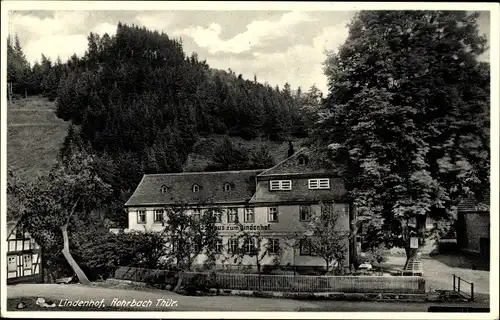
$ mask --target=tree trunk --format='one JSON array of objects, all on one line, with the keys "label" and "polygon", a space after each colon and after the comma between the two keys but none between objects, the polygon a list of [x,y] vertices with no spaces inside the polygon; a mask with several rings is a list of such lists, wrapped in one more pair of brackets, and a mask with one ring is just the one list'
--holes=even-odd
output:
[{"label": "tree trunk", "polygon": [[90,282],[85,274],[81,269],[78,264],[74,259],[71,254],[69,248],[69,240],[67,230],[67,224],[63,225],[61,228],[64,243],[62,252],[65,258],[70,266],[77,276],[79,280],[79,282],[85,285],[91,284],[90,283]]},{"label": "tree trunk", "polygon": [[[417,234],[420,240],[422,245],[425,245],[426,241],[425,237],[426,235],[426,226],[427,214],[423,215],[418,215],[416,221],[417,219]],[[419,244],[420,246],[420,242],[419,240]]]},{"label": "tree trunk", "polygon": [[329,261],[325,260],[326,262],[326,271],[325,275],[327,275],[329,271],[330,265],[329,266]]},{"label": "tree trunk", "polygon": [[406,256],[406,260],[404,268],[408,265],[409,261],[413,259],[418,257],[419,252],[421,245],[425,244],[425,233],[427,214],[423,215],[417,215],[415,221],[416,219],[416,228],[417,232],[416,237],[418,237],[418,248],[410,248],[410,244],[411,238],[408,228],[406,228],[405,250]]},{"label": "tree trunk", "polygon": [[181,288],[183,280],[183,276],[182,278],[183,273],[181,272],[177,273],[179,274],[178,280],[176,285],[174,289],[173,290],[174,292],[178,292]]},{"label": "tree trunk", "polygon": [[260,293],[261,289],[261,266],[259,262],[257,260],[257,264],[258,278],[258,290]]}]

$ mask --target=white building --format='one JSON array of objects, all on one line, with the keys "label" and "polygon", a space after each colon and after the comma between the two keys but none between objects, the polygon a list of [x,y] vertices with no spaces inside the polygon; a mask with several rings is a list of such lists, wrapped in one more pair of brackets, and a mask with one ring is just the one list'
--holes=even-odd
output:
[{"label": "white building", "polygon": [[22,229],[22,226],[16,221],[7,222],[7,250],[6,254],[7,260],[7,283],[11,284],[23,282],[41,282],[43,281],[41,269],[41,248],[30,235],[29,233]]},{"label": "white building", "polygon": [[[217,224],[221,238],[222,253],[216,264],[232,265],[231,248],[237,244],[232,236],[240,229],[235,222],[240,222],[246,230],[258,231],[265,238],[276,246],[280,246],[280,264],[284,266],[309,267],[324,267],[325,263],[322,258],[312,255],[305,241],[295,248],[288,246],[287,235],[292,232],[303,231],[311,213],[320,211],[320,202],[334,201],[342,215],[338,226],[344,230],[349,230],[355,214],[345,198],[346,192],[343,179],[320,167],[317,162],[309,158],[309,152],[303,149],[270,169],[214,172],[194,172],[144,175],[135,191],[125,205],[128,213],[129,230],[163,230],[164,207],[182,203],[197,207],[200,202],[209,202],[222,208],[224,212]],[[355,243],[348,242],[349,252],[345,266],[349,265],[355,256]],[[263,260],[263,264],[269,264],[275,257],[272,252]],[[244,264],[251,265],[255,263],[255,259],[249,256],[244,258]],[[198,262],[204,260],[200,255]]]}]

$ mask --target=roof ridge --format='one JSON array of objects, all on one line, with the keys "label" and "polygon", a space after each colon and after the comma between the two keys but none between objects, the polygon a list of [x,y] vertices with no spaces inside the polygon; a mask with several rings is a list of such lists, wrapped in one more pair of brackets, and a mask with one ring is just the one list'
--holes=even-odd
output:
[{"label": "roof ridge", "polygon": [[205,174],[211,174],[232,173],[240,173],[253,172],[257,172],[262,171],[268,169],[251,169],[247,170],[237,170],[217,171],[200,171],[186,172],[168,173],[143,174],[143,178],[146,176],[162,176],[171,175],[169,176],[178,175],[184,175]]},{"label": "roof ridge", "polygon": [[282,164],[292,158],[297,156],[302,153],[306,150],[308,149],[304,147],[300,149],[292,155],[286,158],[274,166],[268,169],[267,169],[258,175],[258,176],[262,176],[265,175],[266,172],[268,172]]}]

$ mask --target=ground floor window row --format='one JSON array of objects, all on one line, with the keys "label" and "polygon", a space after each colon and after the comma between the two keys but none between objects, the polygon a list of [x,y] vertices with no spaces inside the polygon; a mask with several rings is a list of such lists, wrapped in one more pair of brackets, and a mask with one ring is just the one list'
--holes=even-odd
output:
[{"label": "ground floor window row", "polygon": [[[282,250],[293,249],[297,249],[300,256],[317,256],[317,255],[311,244],[310,239],[306,237],[300,240],[296,246],[292,246],[283,242],[281,238],[269,238],[261,239],[261,243],[260,252],[258,249],[258,238],[246,238],[242,239],[233,237],[228,239],[225,244],[222,238],[218,238],[216,249],[217,253],[223,253],[224,251],[230,254],[234,254],[241,253],[245,255],[249,255],[262,254],[265,250],[268,255],[278,255]],[[204,251],[199,244],[194,243],[194,252],[202,252]],[[176,242],[174,239],[173,244],[173,251],[179,250],[176,246]]]},{"label": "ground floor window row", "polygon": [[[215,212],[216,223],[237,223],[241,222],[246,223],[255,223],[255,208],[251,207],[244,208],[243,213],[243,218],[241,221],[238,208],[234,207],[235,208],[229,208],[223,209],[223,212]],[[302,205],[298,207],[298,212],[299,220],[303,222],[307,222],[311,221],[312,215],[311,205]],[[279,222],[280,211],[279,210],[279,206],[272,206],[267,208],[267,222]],[[153,223],[163,223],[165,216],[165,211],[162,209],[154,210]],[[142,224],[147,223],[147,216],[145,210],[137,210],[137,223]],[[201,210],[195,210],[193,214],[195,219],[199,219],[203,213]]]}]

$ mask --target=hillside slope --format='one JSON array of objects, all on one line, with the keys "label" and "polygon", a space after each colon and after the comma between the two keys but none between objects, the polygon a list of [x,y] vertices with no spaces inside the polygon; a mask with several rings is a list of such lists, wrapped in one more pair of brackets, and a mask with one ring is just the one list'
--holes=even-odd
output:
[{"label": "hillside slope", "polygon": [[46,175],[56,162],[58,153],[61,145],[66,135],[69,123],[57,118],[55,114],[55,103],[41,97],[35,96],[26,99],[16,100],[8,104],[7,115],[7,163],[14,173],[24,180],[33,181],[36,177]]},{"label": "hillside slope", "polygon": [[[189,156],[183,167],[183,171],[202,171],[211,161],[215,147],[221,144],[227,136],[223,135],[211,135],[206,137],[201,137],[194,147],[192,152]],[[246,140],[239,137],[229,137],[229,140],[236,146],[242,147],[249,150],[258,150],[264,146],[268,148],[270,154],[274,160],[275,165],[276,164],[287,158],[288,150],[288,142],[275,142],[259,138],[252,140]],[[293,139],[294,151],[299,150],[302,144],[304,139]]]},{"label": "hillside slope", "polygon": [[[56,162],[58,153],[66,135],[69,123],[55,116],[55,103],[41,97],[36,96],[14,101],[8,104],[7,121],[8,132],[7,143],[7,165],[21,178],[32,182],[36,177],[46,175]],[[214,148],[224,140],[225,135],[211,135],[199,139],[183,167],[184,171],[201,171],[209,164]],[[245,140],[238,137],[228,137],[234,144],[252,150],[258,149],[263,146],[267,146],[276,164],[286,158],[288,149],[288,142],[281,143],[258,139],[252,140]],[[300,148],[302,140],[294,140],[295,151]]]}]

